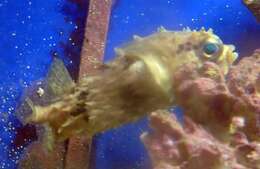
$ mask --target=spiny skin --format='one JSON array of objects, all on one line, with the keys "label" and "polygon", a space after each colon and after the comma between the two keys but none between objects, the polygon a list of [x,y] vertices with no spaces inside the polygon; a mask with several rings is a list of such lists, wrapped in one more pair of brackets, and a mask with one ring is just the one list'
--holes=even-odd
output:
[{"label": "spiny skin", "polygon": [[[194,31],[186,30],[177,32],[162,30],[144,38],[135,36],[134,41],[122,48],[116,50],[117,54],[117,58],[101,67],[100,72],[95,75],[83,78],[79,83],[66,93],[56,102],[46,107],[34,106],[34,112],[29,121],[39,123],[47,123],[51,128],[56,140],[64,140],[75,134],[86,133],[90,136],[108,129],[113,128],[128,122],[134,121],[147,114],[158,109],[166,108],[174,104],[173,85],[172,74],[184,64],[190,63],[194,63],[199,67],[206,61],[216,62],[221,67],[224,72],[227,72],[229,67],[236,58],[236,54],[233,53],[234,47],[230,45],[224,45],[219,38],[210,31],[206,31],[203,29],[199,31]],[[204,46],[209,43],[216,44],[218,50],[211,54],[206,54]]]}]

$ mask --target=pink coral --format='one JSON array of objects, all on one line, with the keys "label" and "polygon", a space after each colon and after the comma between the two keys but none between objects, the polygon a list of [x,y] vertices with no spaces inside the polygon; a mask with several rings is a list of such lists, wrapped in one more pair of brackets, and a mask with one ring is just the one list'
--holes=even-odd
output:
[{"label": "pink coral", "polygon": [[260,145],[256,143],[250,143],[247,141],[244,142],[238,141],[245,137],[234,137],[234,142],[238,143],[232,147],[227,144],[222,143],[215,138],[201,126],[194,123],[189,117],[185,117],[183,128],[177,120],[175,116],[161,111],[159,111],[150,115],[150,124],[153,130],[151,133],[146,133],[141,136],[146,146],[153,162],[154,169],[197,169],[199,168],[208,169],[259,169],[260,167],[260,150],[259,152]]},{"label": "pink coral", "polygon": [[151,157],[153,163],[154,169],[196,169],[200,168],[207,169],[260,169],[260,145],[259,141],[260,137],[260,50],[256,50],[252,56],[243,58],[238,64],[232,67],[227,75],[224,74],[216,63],[206,61],[200,69],[194,64],[183,65],[183,68],[173,74],[174,86],[177,103],[185,109],[184,126],[179,123],[174,115],[161,111],[153,113],[150,117],[150,122],[153,132],[143,134],[142,139]]},{"label": "pink coral", "polygon": [[231,69],[228,75],[227,80],[227,84],[230,91],[239,101],[234,106],[234,110],[246,118],[246,124],[243,130],[250,138],[255,139],[260,138],[260,50],[256,50],[252,56],[243,58],[238,64]]},{"label": "pink coral", "polygon": [[195,66],[190,64],[184,66],[180,71],[175,73],[173,78],[175,83],[174,86],[177,104],[181,106],[185,109],[185,114],[190,117],[196,122],[204,126],[207,126],[214,136],[222,140],[227,140],[227,133],[234,114],[232,110],[233,110],[233,106],[236,102],[236,99],[229,91],[225,81],[224,75],[216,64],[211,62],[206,62],[201,69],[197,69],[192,66]]},{"label": "pink coral", "polygon": [[229,141],[229,130],[233,117],[240,116],[245,119],[245,126],[243,129],[249,138],[255,140],[260,138],[260,127],[259,125],[260,119],[260,53],[258,49],[252,56],[243,58],[239,63],[231,68],[226,78],[216,63],[210,62],[206,62],[199,70],[193,64],[186,65],[180,70],[173,75],[175,93],[177,103],[185,109],[185,113],[196,122],[205,126],[207,126],[214,136],[224,141]]}]

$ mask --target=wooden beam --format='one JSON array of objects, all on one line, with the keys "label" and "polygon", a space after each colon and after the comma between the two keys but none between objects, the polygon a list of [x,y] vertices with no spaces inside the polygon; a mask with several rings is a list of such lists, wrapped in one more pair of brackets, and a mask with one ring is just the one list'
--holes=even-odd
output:
[{"label": "wooden beam", "polygon": [[[79,78],[81,78],[89,73],[93,73],[96,69],[98,64],[103,62],[103,59],[107,34],[109,23],[112,4],[112,0],[90,0],[88,15],[86,25],[85,33],[85,37],[83,45],[81,54],[81,58]],[[66,156],[65,169],[87,169],[89,165],[90,154],[91,138],[84,137],[75,137],[70,139],[68,144],[68,148]]]},{"label": "wooden beam", "polygon": [[97,64],[103,61],[104,52],[107,34],[110,18],[110,15],[112,3],[112,0],[90,0],[88,16],[85,33],[85,37],[81,55],[80,74],[79,73],[80,78],[88,73],[93,73],[91,72],[95,71]]}]

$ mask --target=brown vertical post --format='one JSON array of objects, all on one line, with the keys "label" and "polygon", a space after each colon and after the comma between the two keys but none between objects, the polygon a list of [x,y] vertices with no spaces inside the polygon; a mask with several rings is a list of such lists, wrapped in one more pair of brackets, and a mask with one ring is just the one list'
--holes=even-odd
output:
[{"label": "brown vertical post", "polygon": [[[88,15],[85,32],[85,36],[81,54],[81,58],[79,78],[81,78],[85,75],[89,73],[93,73],[97,67],[98,63],[102,63],[105,47],[106,38],[107,34],[110,17],[111,8],[112,4],[112,0],[90,0]],[[91,138],[85,137],[75,137],[70,139],[68,144],[68,148],[66,156],[65,169],[87,169],[89,164],[90,154]]]},{"label": "brown vertical post", "polygon": [[112,0],[90,0],[88,16],[85,33],[85,37],[81,55],[80,73],[79,74],[80,78],[87,73],[95,71],[97,63],[98,63],[102,62],[104,53],[107,33],[109,24],[111,8],[112,4]]}]

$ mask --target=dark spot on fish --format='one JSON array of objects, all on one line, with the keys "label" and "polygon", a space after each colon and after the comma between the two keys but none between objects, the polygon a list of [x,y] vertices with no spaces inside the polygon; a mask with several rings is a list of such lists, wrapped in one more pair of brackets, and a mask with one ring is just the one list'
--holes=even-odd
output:
[{"label": "dark spot on fish", "polygon": [[185,46],[182,44],[180,45],[179,45],[177,50],[176,53],[179,54],[184,50]]},{"label": "dark spot on fish", "polygon": [[191,47],[192,46],[192,42],[187,42],[186,45],[187,46]]},{"label": "dark spot on fish", "polygon": [[90,94],[86,91],[81,91],[78,97],[79,100],[85,100],[86,99],[88,94]]},{"label": "dark spot on fish", "polygon": [[188,51],[192,50],[193,48],[193,46],[191,42],[187,42],[185,45],[185,50]]},{"label": "dark spot on fish", "polygon": [[110,68],[109,65],[105,64],[101,64],[99,67],[99,69],[104,70],[105,70]]},{"label": "dark spot on fish", "polygon": [[72,117],[73,115],[74,117],[79,115],[87,111],[88,110],[84,107],[77,107],[76,110],[72,111],[71,113]]},{"label": "dark spot on fish", "polygon": [[193,45],[193,47],[195,50],[199,49],[199,45]]},{"label": "dark spot on fish", "polygon": [[184,50],[185,46],[183,44],[179,45],[179,49],[178,47],[179,50]]},{"label": "dark spot on fish", "polygon": [[87,123],[89,121],[89,117],[86,113],[83,117],[83,118]]},{"label": "dark spot on fish", "polygon": [[78,102],[75,106],[75,108],[70,114],[73,116],[77,116],[83,113],[87,112],[86,106],[84,101],[82,101]]}]

